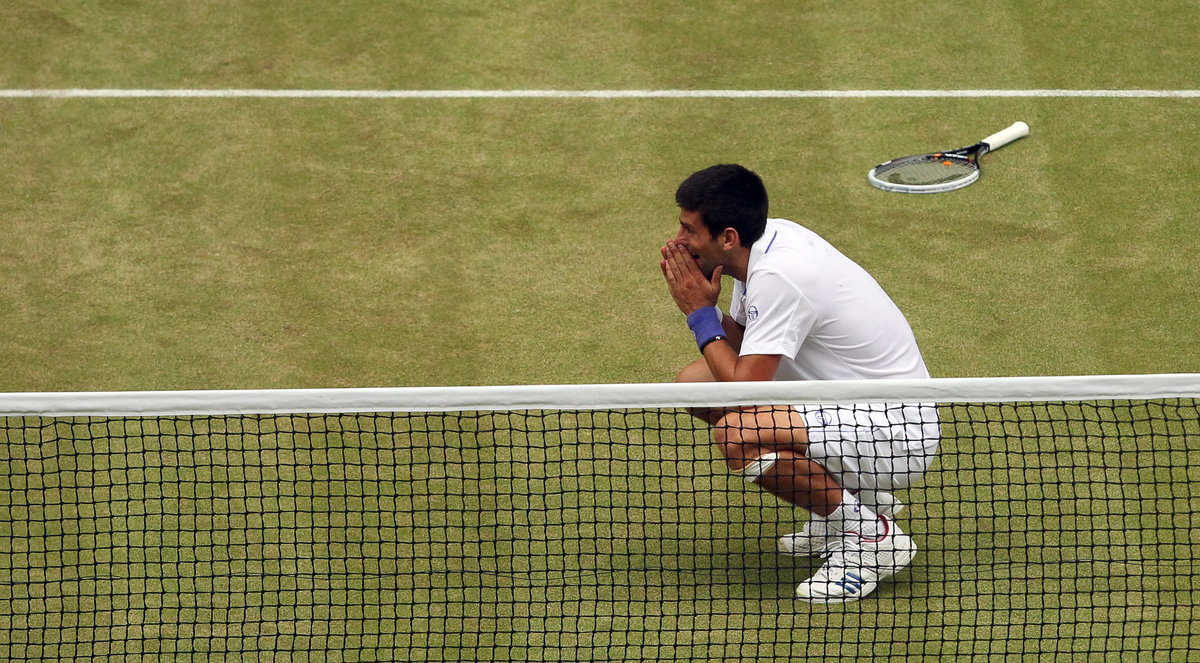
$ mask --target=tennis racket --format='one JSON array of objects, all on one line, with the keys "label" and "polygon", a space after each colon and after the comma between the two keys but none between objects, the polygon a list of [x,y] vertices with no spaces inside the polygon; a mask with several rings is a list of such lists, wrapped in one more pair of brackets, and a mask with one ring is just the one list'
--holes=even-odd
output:
[{"label": "tennis racket", "polygon": [[869,171],[868,180],[871,185],[886,191],[905,193],[936,193],[952,191],[968,186],[980,177],[979,157],[1030,134],[1026,122],[1018,122],[983,139],[976,144],[948,151],[915,155],[894,159],[878,165]]}]

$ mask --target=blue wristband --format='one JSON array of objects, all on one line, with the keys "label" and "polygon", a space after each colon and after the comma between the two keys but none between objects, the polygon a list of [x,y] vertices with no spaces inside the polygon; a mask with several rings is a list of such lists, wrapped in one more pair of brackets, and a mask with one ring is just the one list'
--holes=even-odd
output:
[{"label": "blue wristband", "polygon": [[704,347],[713,341],[725,338],[725,334],[721,321],[720,309],[714,305],[698,309],[687,316],[687,322],[694,335],[699,350],[703,353]]}]

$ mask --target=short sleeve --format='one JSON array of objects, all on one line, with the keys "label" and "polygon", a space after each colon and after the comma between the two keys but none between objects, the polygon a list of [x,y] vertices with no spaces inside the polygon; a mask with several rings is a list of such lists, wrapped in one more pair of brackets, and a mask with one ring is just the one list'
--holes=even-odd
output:
[{"label": "short sleeve", "polygon": [[745,333],[740,351],[741,355],[760,354],[794,357],[815,324],[816,316],[811,304],[799,287],[778,272],[765,270],[753,273],[746,285],[746,295],[744,301]]}]

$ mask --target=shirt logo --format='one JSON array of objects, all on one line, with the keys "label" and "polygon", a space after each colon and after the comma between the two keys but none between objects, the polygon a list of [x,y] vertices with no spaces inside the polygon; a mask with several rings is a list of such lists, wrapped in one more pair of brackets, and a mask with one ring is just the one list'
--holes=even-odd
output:
[{"label": "shirt logo", "polygon": [[811,415],[817,426],[829,426],[832,422],[832,418],[825,410],[815,410]]},{"label": "shirt logo", "polygon": [[747,317],[749,321],[753,321],[757,319],[759,312],[756,306],[750,306],[747,311]]}]

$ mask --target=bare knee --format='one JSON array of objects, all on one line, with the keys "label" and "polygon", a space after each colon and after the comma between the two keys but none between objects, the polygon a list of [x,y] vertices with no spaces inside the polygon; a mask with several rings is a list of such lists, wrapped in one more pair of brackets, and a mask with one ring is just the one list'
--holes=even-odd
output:
[{"label": "bare knee", "polygon": [[807,451],[808,439],[803,420],[792,408],[767,406],[726,412],[715,424],[713,430],[713,439],[732,469],[736,470],[764,453],[788,449],[802,455]]},{"label": "bare knee", "polygon": [[689,382],[712,382],[716,381],[705,360],[701,358],[692,362],[683,368],[678,374],[676,378],[676,382],[686,383]]},{"label": "bare knee", "polygon": [[713,440],[721,452],[731,470],[740,471],[755,459],[770,451],[758,444],[759,438],[755,428],[744,425],[743,413],[738,411],[732,411],[724,414],[715,424],[713,430]]},{"label": "bare knee", "polygon": [[[685,383],[716,382],[704,358],[700,358],[692,362],[683,368],[676,377],[676,382]],[[716,425],[719,420],[730,411],[726,408],[715,407],[711,408],[694,407],[686,409],[691,415],[711,425]]]}]

